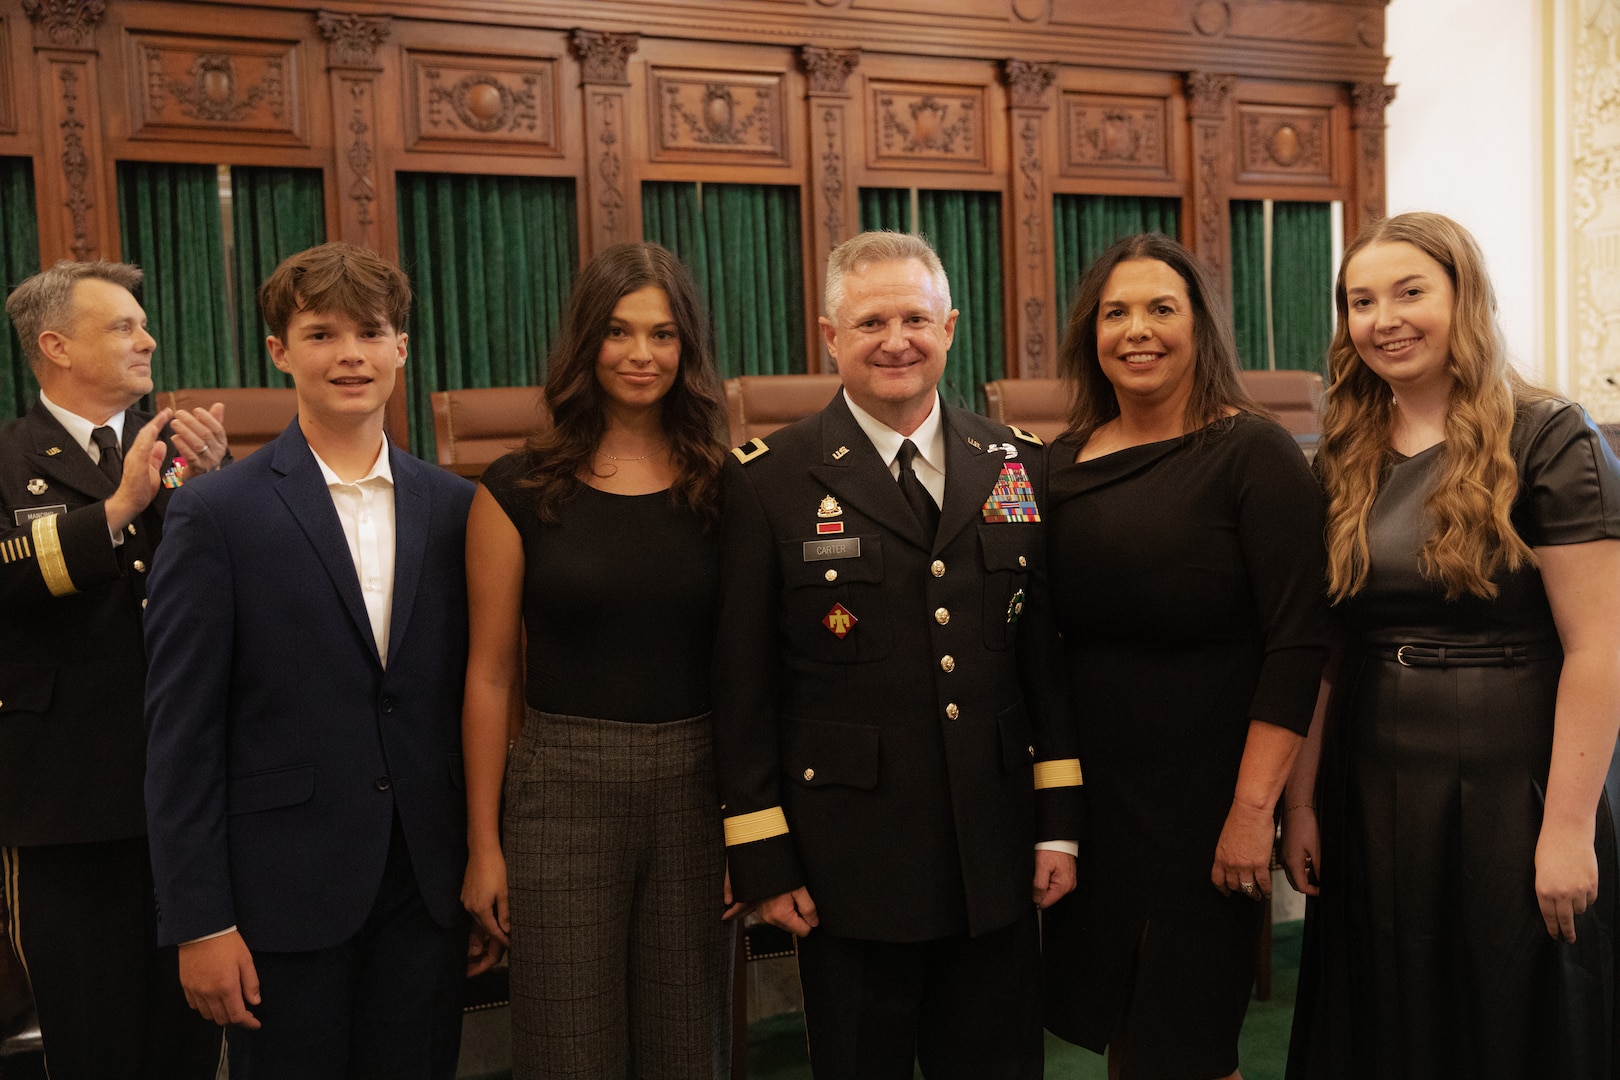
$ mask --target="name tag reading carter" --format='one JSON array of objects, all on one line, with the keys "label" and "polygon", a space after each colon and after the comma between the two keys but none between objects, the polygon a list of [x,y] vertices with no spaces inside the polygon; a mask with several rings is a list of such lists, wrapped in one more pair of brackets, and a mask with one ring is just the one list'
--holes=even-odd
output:
[{"label": "name tag reading carter", "polygon": [[803,561],[818,561],[860,557],[860,537],[851,537],[834,540],[805,541],[803,545]]}]

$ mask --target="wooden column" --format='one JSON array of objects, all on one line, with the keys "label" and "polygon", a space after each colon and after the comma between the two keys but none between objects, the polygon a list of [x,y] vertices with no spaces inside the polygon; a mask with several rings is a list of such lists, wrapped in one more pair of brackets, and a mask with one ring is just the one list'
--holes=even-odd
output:
[{"label": "wooden column", "polygon": [[1354,139],[1356,197],[1345,205],[1344,234],[1348,243],[1365,225],[1386,216],[1386,202],[1384,134],[1385,130],[1385,109],[1394,99],[1397,88],[1379,83],[1354,84],[1351,89],[1351,126]]},{"label": "wooden column", "polygon": [[336,158],[338,205],[336,237],[387,255],[397,255],[397,236],[384,236],[379,222],[392,219],[392,214],[383,214],[383,195],[389,195],[385,203],[392,207],[391,193],[383,193],[378,163],[379,136],[378,131],[377,82],[382,70],[376,56],[378,46],[391,34],[391,18],[321,12],[317,17],[317,28],[326,40]]},{"label": "wooden column", "polygon": [[1234,76],[1204,72],[1191,72],[1185,78],[1193,174],[1187,219],[1182,228],[1184,241],[1200,257],[1215,278],[1218,291],[1227,304],[1231,298],[1230,239],[1230,193],[1235,161],[1234,133],[1230,115]]},{"label": "wooden column", "polygon": [[584,105],[587,165],[584,204],[588,257],[615,243],[639,241],[642,235],[640,198],[632,198],[626,166],[628,59],[639,46],[639,35],[632,33],[603,33],[575,29],[569,41],[580,63]]},{"label": "wooden column", "polygon": [[43,158],[39,165],[37,198],[42,266],[48,266],[60,259],[88,260],[120,257],[113,165],[105,156],[100,107],[99,60],[93,35],[106,10],[103,0],[24,0],[22,7],[33,25],[36,72],[38,79]]},{"label": "wooden column", "polygon": [[807,75],[810,145],[809,191],[810,195],[812,272],[806,291],[810,306],[807,312],[808,353],[812,372],[823,369],[824,351],[817,319],[824,307],[825,271],[831,250],[859,230],[858,190],[850,175],[850,129],[848,77],[860,61],[860,49],[836,49],[807,45],[800,48],[800,62]]},{"label": "wooden column", "polygon": [[1010,151],[1009,160],[1017,162],[1009,248],[1016,254],[1012,260],[1013,312],[1007,323],[1010,336],[1005,375],[1009,378],[1036,378],[1054,376],[1055,287],[1052,270],[1052,198],[1041,147],[1054,145],[1055,137],[1046,130],[1049,107],[1049,90],[1056,76],[1056,64],[1009,59],[1002,63],[1002,76],[1008,90]]}]

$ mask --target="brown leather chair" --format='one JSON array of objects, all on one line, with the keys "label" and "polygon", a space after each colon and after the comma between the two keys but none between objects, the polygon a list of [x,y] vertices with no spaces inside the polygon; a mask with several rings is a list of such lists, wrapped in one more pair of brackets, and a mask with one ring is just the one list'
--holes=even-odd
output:
[{"label": "brown leather chair", "polygon": [[225,404],[224,424],[233,458],[239,461],[280,435],[297,413],[296,391],[290,388],[182,388],[158,393],[156,399],[158,406],[187,411],[197,407],[207,408],[217,401]]},{"label": "brown leather chair", "polygon": [[1600,431],[1605,435],[1616,454],[1620,456],[1620,423],[1604,423],[1598,425]]},{"label": "brown leather chair", "polygon": [[550,414],[545,405],[542,388],[530,386],[465,389],[434,392],[430,393],[438,464],[461,475],[476,480],[491,462],[520,446],[535,430],[550,427]]},{"label": "brown leather chair", "polygon": [[1241,373],[1245,389],[1260,404],[1271,410],[1281,425],[1297,438],[1320,436],[1323,393],[1323,379],[1318,373],[1298,370],[1258,371],[1245,370]]},{"label": "brown leather chair", "polygon": [[1048,442],[1054,440],[1066,427],[1071,394],[1062,380],[1054,378],[996,379],[984,385],[988,417],[996,422],[1015,426]]},{"label": "brown leather chair", "polygon": [[744,376],[727,379],[724,384],[730,443],[739,446],[756,437],[764,437],[797,420],[819,411],[829,403],[842,384],[836,373],[812,375]]}]

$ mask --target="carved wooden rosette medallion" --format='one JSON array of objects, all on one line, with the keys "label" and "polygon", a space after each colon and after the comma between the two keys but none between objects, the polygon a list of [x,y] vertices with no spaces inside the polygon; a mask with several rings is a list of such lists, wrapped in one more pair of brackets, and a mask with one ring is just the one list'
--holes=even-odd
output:
[{"label": "carved wooden rosette medallion", "polygon": [[131,135],[137,139],[215,141],[221,138],[251,143],[305,145],[302,110],[298,98],[298,43],[287,41],[248,41],[133,32],[127,36]]},{"label": "carved wooden rosette medallion", "polygon": [[641,235],[640,206],[626,196],[625,140],[627,131],[626,104],[629,59],[639,46],[639,35],[574,30],[570,37],[570,47],[579,62],[584,91],[587,172],[585,193],[589,224],[590,249],[595,252],[615,243],[633,241]]},{"label": "carved wooden rosette medallion", "polygon": [[1143,97],[1068,91],[1063,95],[1059,112],[1061,157],[1060,170],[1063,176],[1087,178],[1125,178],[1169,181],[1174,179],[1170,161],[1169,102],[1163,97]]},{"label": "carved wooden rosette medallion", "polygon": [[557,60],[461,55],[407,51],[408,97],[406,147],[412,150],[484,153],[534,153],[560,157],[557,83],[559,64]]},{"label": "carved wooden rosette medallion", "polygon": [[869,115],[867,164],[869,169],[912,170],[922,169],[990,171],[985,128],[985,86],[912,83],[868,80]]},{"label": "carved wooden rosette medallion", "polygon": [[94,29],[104,16],[106,7],[104,0],[22,0],[22,9],[41,35],[50,45],[62,47],[86,47]]},{"label": "carved wooden rosette medallion", "polygon": [[1051,226],[1047,219],[1051,201],[1043,160],[1050,89],[1057,76],[1057,65],[1007,58],[1000,67],[1008,95],[1011,160],[1017,163],[1016,248],[1019,257],[1014,272],[1018,311],[1022,312],[1021,344],[1009,363],[1008,377],[1043,377],[1050,371],[1048,312],[1054,307],[1050,249]]},{"label": "carved wooden rosette medallion", "polygon": [[1229,208],[1234,156],[1232,126],[1228,121],[1235,79],[1232,75],[1193,71],[1185,76],[1185,90],[1193,153],[1192,216],[1191,245],[1216,279],[1223,294],[1230,296],[1230,281],[1226,253],[1230,231]]},{"label": "carved wooden rosette medallion", "polygon": [[649,75],[650,113],[653,117],[651,159],[655,161],[683,161],[709,163],[724,160],[773,165],[788,165],[783,76],[775,74],[750,74],[653,68]]},{"label": "carved wooden rosette medallion", "polygon": [[1346,206],[1345,232],[1347,237],[1352,236],[1365,224],[1383,217],[1386,211],[1385,166],[1384,153],[1385,108],[1395,99],[1396,87],[1378,83],[1365,83],[1351,86],[1351,125],[1355,143],[1357,198]]},{"label": "carved wooden rosette medallion", "polygon": [[1332,184],[1333,176],[1331,111],[1327,108],[1285,107],[1244,103],[1239,108],[1240,180]]}]

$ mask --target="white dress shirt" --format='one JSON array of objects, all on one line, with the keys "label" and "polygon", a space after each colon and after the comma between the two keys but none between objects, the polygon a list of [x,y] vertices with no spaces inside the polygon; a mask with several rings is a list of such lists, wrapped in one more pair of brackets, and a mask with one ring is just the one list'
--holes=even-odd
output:
[{"label": "white dress shirt", "polygon": [[361,589],[380,659],[386,666],[395,568],[395,500],[394,487],[385,438],[381,444],[377,458],[368,474],[353,482],[345,482],[315,453],[315,459],[323,474],[342,526]]},{"label": "white dress shirt", "polygon": [[[92,433],[97,427],[106,426],[112,429],[118,444],[122,446],[124,424],[127,412],[120,411],[108,419],[104,425],[98,425],[64,408],[51,400],[42,390],[40,394],[40,401],[51,415],[58,420],[74,440],[87,454],[93,462],[99,465],[102,451],[92,440]],[[113,530],[109,526],[109,536],[114,547],[121,546],[124,539],[121,531]]]},{"label": "white dress shirt", "polygon": [[846,389],[845,399],[856,421],[873,445],[895,479],[899,478],[898,456],[902,443],[909,438],[919,451],[913,461],[913,471],[938,506],[942,506],[945,487],[945,451],[940,400],[936,392],[929,414],[910,436],[902,435],[864,410],[851,399]]}]

